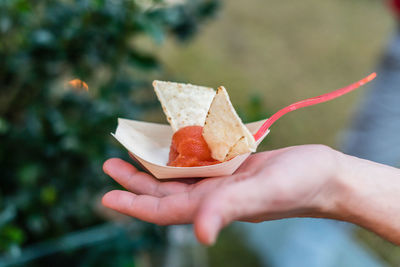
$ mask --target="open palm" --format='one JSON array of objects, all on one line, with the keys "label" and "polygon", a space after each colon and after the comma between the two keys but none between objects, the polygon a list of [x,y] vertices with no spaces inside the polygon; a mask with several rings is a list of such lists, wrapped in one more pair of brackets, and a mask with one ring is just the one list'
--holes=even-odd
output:
[{"label": "open palm", "polygon": [[108,192],[103,198],[102,202],[107,207],[145,221],[161,225],[194,223],[196,235],[201,243],[208,244],[213,243],[220,229],[234,220],[243,220],[253,222],[299,216],[311,216],[320,217],[321,203],[326,202],[334,189],[330,178],[334,176],[339,166],[337,158],[341,154],[322,145],[306,145],[253,154],[246,161],[233,175],[201,179],[195,179],[174,181],[159,181],[149,174],[139,171],[129,163],[116,158],[107,160],[103,167],[104,171],[120,184],[129,191],[116,190]]}]

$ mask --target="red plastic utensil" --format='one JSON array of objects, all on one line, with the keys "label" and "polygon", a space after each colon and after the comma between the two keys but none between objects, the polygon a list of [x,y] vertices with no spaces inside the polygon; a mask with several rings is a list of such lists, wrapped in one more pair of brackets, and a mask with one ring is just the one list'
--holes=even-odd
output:
[{"label": "red plastic utensil", "polygon": [[363,79],[348,86],[319,96],[306,99],[292,104],[280,110],[271,116],[259,129],[254,135],[256,141],[264,135],[271,125],[281,117],[286,114],[297,109],[329,101],[348,93],[369,82],[376,77],[376,73],[374,72]]}]

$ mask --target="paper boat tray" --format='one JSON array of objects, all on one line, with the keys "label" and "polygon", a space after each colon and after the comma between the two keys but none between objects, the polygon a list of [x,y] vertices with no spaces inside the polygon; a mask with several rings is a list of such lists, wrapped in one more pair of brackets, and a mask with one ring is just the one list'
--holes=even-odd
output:
[{"label": "paper boat tray", "polygon": [[[115,134],[112,134],[130,153],[145,168],[153,175],[159,179],[197,177],[210,177],[230,175],[234,173],[251,153],[240,155],[228,161],[219,164],[197,167],[172,167],[167,165],[171,141],[173,133],[172,129],[169,125],[131,120],[119,118],[117,128]],[[266,120],[245,124],[253,135],[265,121]],[[262,141],[269,132],[268,130],[265,135],[257,141],[257,145]]]}]

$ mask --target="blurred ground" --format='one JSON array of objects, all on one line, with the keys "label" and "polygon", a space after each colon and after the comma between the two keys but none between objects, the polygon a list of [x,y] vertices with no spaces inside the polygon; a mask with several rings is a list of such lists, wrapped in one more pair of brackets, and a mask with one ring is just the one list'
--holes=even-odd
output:
[{"label": "blurred ground", "polygon": [[[346,85],[359,79],[373,71],[391,33],[394,29],[394,22],[389,10],[385,6],[384,1],[362,0],[305,0],[301,1],[257,0],[248,1],[225,1],[218,18],[207,26],[194,42],[187,45],[176,44],[170,40],[164,47],[155,47],[167,67],[167,74],[177,80],[215,87],[223,85],[228,89],[233,103],[242,113],[251,112],[249,105],[256,96],[261,102],[261,111],[268,115],[289,104],[298,100],[322,94]],[[291,113],[274,125],[269,137],[265,140],[260,150],[264,150],[299,144],[320,143],[340,148],[340,135],[350,121],[352,112],[363,91],[361,90],[335,101]],[[399,252],[396,248],[372,234],[361,231],[359,235],[362,241],[367,243],[391,264],[397,265]],[[228,247],[218,251],[218,246],[211,249],[210,257],[217,255],[223,256]],[[226,240],[232,239],[228,231],[221,236],[220,243],[229,244]],[[218,258],[210,262],[219,262]]]}]

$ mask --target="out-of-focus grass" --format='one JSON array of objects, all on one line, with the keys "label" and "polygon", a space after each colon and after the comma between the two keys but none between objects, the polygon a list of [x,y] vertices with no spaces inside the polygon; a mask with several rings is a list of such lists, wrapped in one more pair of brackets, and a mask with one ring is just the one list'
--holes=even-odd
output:
[{"label": "out-of-focus grass", "polygon": [[[159,52],[167,66],[168,72],[177,79],[197,84],[213,86],[224,85],[228,90],[235,106],[242,108],[254,93],[260,93],[267,115],[286,105],[301,99],[322,94],[346,85],[361,78],[373,70],[389,35],[392,27],[391,15],[385,7],[383,1],[363,0],[306,0],[302,1],[256,0],[247,1],[223,1],[224,5],[217,19],[205,28],[195,41],[187,45],[177,45],[171,42]],[[355,100],[363,92],[357,92],[332,102],[298,111],[288,115],[274,126],[269,137],[264,143],[263,150],[298,144],[313,143],[323,143],[336,147],[338,134],[348,122]]]},{"label": "out-of-focus grass", "polygon": [[[295,101],[324,93],[342,87],[359,79],[373,71],[394,27],[393,19],[385,6],[385,1],[365,0],[305,0],[299,1],[259,0],[225,1],[218,18],[207,26],[194,42],[184,46],[169,41],[167,46],[155,48],[167,67],[168,77],[174,76],[177,80],[215,87],[223,85],[228,89],[233,103],[239,109],[245,118],[252,119],[264,112],[266,116]],[[340,134],[350,122],[352,112],[357,101],[363,93],[363,89],[331,102],[308,108],[288,114],[274,125],[270,134],[263,144],[260,150],[266,150],[299,144],[320,143],[340,148]],[[361,230],[360,238],[391,264],[398,264],[399,249],[385,242],[385,247],[382,251],[381,239]],[[218,246],[211,250],[211,256],[234,257],[223,253],[228,249]],[[258,103],[258,107],[252,110],[248,103]],[[229,239],[229,235],[219,241],[226,245],[230,243],[224,239]]]}]

